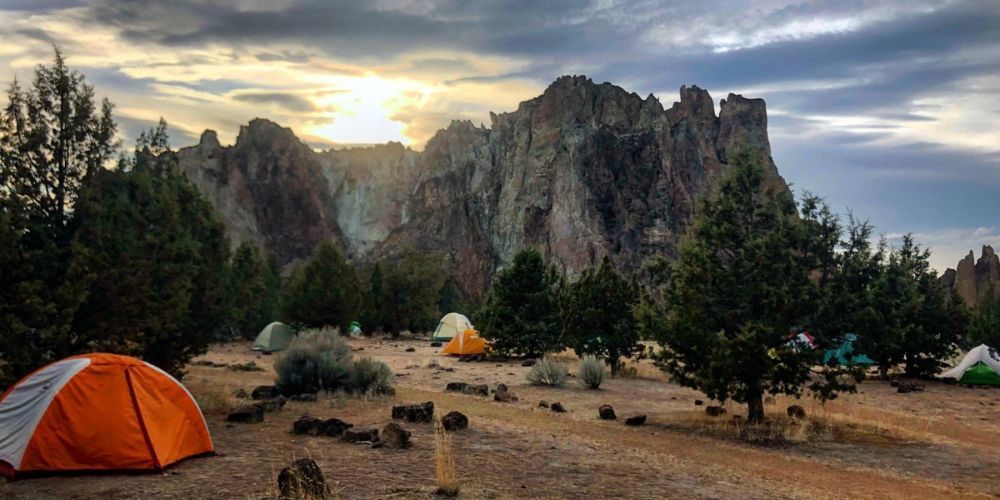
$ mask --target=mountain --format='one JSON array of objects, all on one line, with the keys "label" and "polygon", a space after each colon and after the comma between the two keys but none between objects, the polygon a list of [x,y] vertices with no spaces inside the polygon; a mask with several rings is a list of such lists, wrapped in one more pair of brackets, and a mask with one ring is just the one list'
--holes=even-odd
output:
[{"label": "mountain", "polygon": [[220,147],[214,132],[206,131],[198,145],[179,151],[181,168],[220,210],[234,241],[250,240],[274,252],[282,263],[293,263],[308,256],[319,239],[332,239],[357,261],[390,256],[405,247],[446,252],[468,292],[484,291],[495,269],[509,262],[519,249],[528,245],[539,248],[552,262],[571,275],[609,256],[623,272],[637,271],[649,255],[675,256],[679,236],[692,218],[696,201],[719,179],[736,151],[743,147],[766,162],[770,182],[779,189],[788,189],[770,158],[765,101],[731,94],[721,102],[718,116],[709,93],[695,86],[680,88],[680,100],[666,110],[652,94],[645,98],[608,83],[597,84],[583,76],[562,76],[540,96],[521,103],[516,111],[492,115],[490,128],[456,120],[435,135],[420,153],[394,143],[372,147],[314,152],[295,138],[291,131],[259,118],[242,128],[234,146]]},{"label": "mountain", "polygon": [[980,299],[984,296],[991,287],[995,287],[1000,292],[1000,260],[992,247],[988,245],[983,245],[980,258],[976,261],[974,252],[970,250],[969,254],[959,261],[955,269],[948,268],[941,278],[943,283],[948,290],[958,294],[971,307],[975,307]]}]

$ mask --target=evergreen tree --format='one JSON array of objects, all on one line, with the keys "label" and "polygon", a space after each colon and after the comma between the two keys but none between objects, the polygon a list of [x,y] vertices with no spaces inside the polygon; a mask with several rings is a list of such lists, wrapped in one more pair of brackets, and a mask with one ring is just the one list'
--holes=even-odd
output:
[{"label": "evergreen tree", "polygon": [[441,255],[436,253],[424,254],[411,249],[406,249],[388,266],[381,283],[380,313],[393,336],[397,336],[404,328],[413,331],[432,328],[440,316],[438,308],[439,294],[445,282]]},{"label": "evergreen tree", "polygon": [[664,346],[661,363],[677,383],[701,390],[710,397],[722,401],[731,399],[748,405],[748,422],[762,422],[764,394],[799,394],[806,385],[826,398],[835,396],[835,387],[851,386],[835,374],[809,380],[819,352],[800,348],[788,342],[791,327],[809,328],[825,296],[819,288],[832,264],[833,247],[839,230],[829,211],[813,198],[803,210],[804,218],[796,217],[796,205],[789,192],[768,187],[760,161],[743,152],[735,157],[731,171],[721,182],[714,197],[702,200],[698,215],[683,243],[664,296],[665,314],[649,303],[637,308],[637,320]]},{"label": "evergreen tree", "polygon": [[253,339],[260,330],[269,323],[277,319],[278,289],[275,285],[275,277],[270,266],[257,247],[249,242],[243,242],[236,250],[227,268],[226,291],[227,306],[230,314],[227,323],[227,328],[230,333],[238,335],[246,339]]},{"label": "evergreen tree", "polygon": [[309,327],[335,326],[340,328],[340,332],[348,332],[351,321],[357,318],[362,306],[362,297],[360,291],[360,284],[355,270],[331,241],[322,241],[309,261],[295,270],[286,287],[284,305],[284,316],[294,323]]},{"label": "evergreen tree", "polygon": [[630,358],[643,350],[639,340],[639,332],[634,325],[632,310],[638,300],[638,286],[626,279],[618,271],[606,256],[598,269],[587,269],[576,282],[569,284],[562,295],[563,327],[563,338],[578,355],[592,354],[603,358],[613,373],[618,373],[622,367],[622,359]]},{"label": "evergreen tree", "polygon": [[476,319],[482,330],[481,334],[491,341],[492,350],[505,355],[539,357],[546,353],[562,350],[565,346],[561,338],[562,323],[560,307],[557,299],[560,280],[557,273],[547,268],[541,255],[536,249],[527,248],[516,254],[511,265],[497,273],[493,280],[490,293]]},{"label": "evergreen tree", "polygon": [[985,344],[996,349],[1000,349],[1000,300],[995,289],[991,286],[975,308],[968,330],[968,336],[973,346]]}]

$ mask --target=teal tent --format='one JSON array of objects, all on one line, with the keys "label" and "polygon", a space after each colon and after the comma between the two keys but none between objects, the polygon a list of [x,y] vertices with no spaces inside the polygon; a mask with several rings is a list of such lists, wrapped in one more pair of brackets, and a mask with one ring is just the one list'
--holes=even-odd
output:
[{"label": "teal tent", "polygon": [[854,347],[853,345],[857,338],[855,334],[846,334],[838,347],[829,349],[824,352],[823,359],[823,364],[830,364],[834,361],[836,364],[845,365],[851,364],[858,365],[875,365],[874,361],[866,355],[862,354],[854,354]]}]

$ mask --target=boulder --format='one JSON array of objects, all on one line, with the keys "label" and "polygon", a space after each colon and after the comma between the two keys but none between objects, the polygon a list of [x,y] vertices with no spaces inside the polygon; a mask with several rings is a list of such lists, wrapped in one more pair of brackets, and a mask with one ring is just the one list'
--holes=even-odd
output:
[{"label": "boulder", "polygon": [[443,417],[441,421],[443,427],[448,431],[454,431],[468,428],[468,417],[457,411],[452,411]]},{"label": "boulder", "polygon": [[385,448],[400,449],[406,449],[411,447],[412,443],[410,442],[411,432],[404,429],[399,425],[391,421],[382,429],[381,442]]},{"label": "boulder", "polygon": [[272,399],[278,396],[279,392],[275,386],[271,385],[266,385],[262,386],[259,386],[253,389],[251,393],[251,398],[254,400],[263,400]]},{"label": "boulder", "polygon": [[317,393],[303,393],[301,394],[294,395],[289,398],[290,401],[303,402],[313,402],[317,401]]},{"label": "boulder", "polygon": [[280,497],[284,499],[303,498],[323,498],[330,492],[323,475],[319,467],[313,459],[303,458],[297,460],[287,467],[280,471],[277,480]]},{"label": "boulder", "polygon": [[494,400],[498,402],[516,402],[518,399],[514,394],[504,390],[503,391],[497,390],[494,394]]},{"label": "boulder", "polygon": [[343,435],[347,429],[353,427],[353,425],[335,418],[326,419],[326,420],[308,416],[303,416],[293,423],[293,434],[320,435],[335,437],[339,437]]},{"label": "boulder", "polygon": [[497,392],[504,391],[502,392],[507,392],[510,390],[509,389],[506,385],[502,383],[498,383],[495,390]]},{"label": "boulder", "polygon": [[361,429],[357,430],[349,429],[344,432],[341,440],[345,442],[374,444],[379,442],[379,433],[377,429]]},{"label": "boulder", "polygon": [[717,417],[726,414],[726,409],[720,406],[710,405],[705,407],[705,412],[707,416],[713,417]]},{"label": "boulder", "polygon": [[392,407],[392,419],[401,419],[407,422],[416,423],[429,423],[433,420],[434,406],[434,402],[427,402],[419,404],[396,406]]},{"label": "boulder", "polygon": [[265,412],[273,412],[278,411],[283,408],[286,403],[286,397],[278,395],[278,397],[266,400],[259,401],[253,405],[259,407]]},{"label": "boulder", "polygon": [[533,366],[536,364],[536,360],[534,359],[530,359],[523,361],[520,366],[529,367]]},{"label": "boulder", "polygon": [[549,408],[549,404],[547,401],[543,400],[542,400],[538,402],[538,407],[543,408]]},{"label": "boulder", "polygon": [[636,416],[630,417],[625,420],[625,425],[630,426],[640,426],[645,424],[647,417],[646,415],[638,415]]},{"label": "boulder", "polygon": [[703,401],[699,399],[695,399],[694,402],[695,406],[700,406],[704,404],[704,402]]},{"label": "boulder", "polygon": [[600,419],[605,420],[616,420],[616,415],[612,406],[606,404],[599,407],[599,415]]},{"label": "boulder", "polygon": [[440,342],[434,341],[436,342],[431,342],[430,345],[432,347],[442,347],[442,343]]},{"label": "boulder", "polygon": [[407,347],[405,350],[405,352],[414,352],[417,350],[413,347]]},{"label": "boulder", "polygon": [[551,411],[558,413],[562,413],[566,412],[565,408],[558,402],[553,402],[550,407]]},{"label": "boulder", "polygon": [[249,423],[254,423],[263,422],[264,418],[264,410],[258,406],[255,405],[251,406],[245,406],[232,411],[228,414],[226,419],[228,422]]},{"label": "boulder", "polygon": [[806,412],[802,406],[798,405],[790,405],[786,410],[786,414],[790,417],[794,419],[801,420],[806,418]]},{"label": "boulder", "polygon": [[460,392],[464,394],[468,394],[484,396],[489,396],[489,387],[484,384],[471,384],[463,382],[449,382],[446,387],[446,391],[456,392]]}]

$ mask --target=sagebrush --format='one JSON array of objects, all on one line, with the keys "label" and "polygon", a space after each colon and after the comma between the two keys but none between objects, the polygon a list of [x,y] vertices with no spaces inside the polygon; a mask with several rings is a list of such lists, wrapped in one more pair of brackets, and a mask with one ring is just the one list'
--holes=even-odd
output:
[{"label": "sagebrush", "polygon": [[353,366],[350,348],[336,329],[325,328],[314,330],[307,330],[300,333],[292,340],[288,348],[279,355],[274,366],[277,376],[275,384],[284,395],[291,395],[324,391],[334,391],[349,388]]},{"label": "sagebrush", "polygon": [[394,393],[394,375],[390,368],[383,362],[370,357],[365,357],[355,362],[352,368],[351,375],[351,389],[359,393],[375,395],[385,395]]},{"label": "sagebrush", "polygon": [[581,381],[584,386],[590,389],[598,389],[603,382],[605,377],[604,364],[596,356],[590,355],[586,355],[581,360],[579,366],[579,376]]},{"label": "sagebrush", "polygon": [[548,356],[546,356],[536,363],[532,368],[527,377],[528,381],[535,385],[544,385],[560,387],[564,385],[568,375],[568,371],[565,365]]}]

